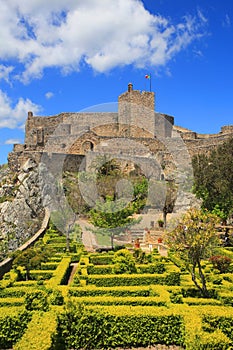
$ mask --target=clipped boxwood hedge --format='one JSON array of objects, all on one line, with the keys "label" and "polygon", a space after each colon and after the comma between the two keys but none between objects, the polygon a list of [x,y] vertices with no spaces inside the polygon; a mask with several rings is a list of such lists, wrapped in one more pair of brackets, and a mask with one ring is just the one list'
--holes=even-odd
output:
[{"label": "clipped boxwood hedge", "polygon": [[56,316],[53,312],[45,313],[40,312],[36,312],[33,316],[31,322],[30,322],[26,331],[21,339],[17,343],[14,347],[14,350],[51,350],[53,336],[54,336],[56,329],[57,322],[56,321]]},{"label": "clipped boxwood hedge", "polygon": [[140,285],[157,285],[155,284],[164,285],[180,285],[180,273],[174,273],[166,274],[161,275],[151,274],[142,274],[144,275],[135,274],[127,275],[129,274],[115,275],[101,275],[103,276],[96,275],[82,276],[87,282],[87,284],[99,286],[126,286],[133,285],[131,286]]},{"label": "clipped boxwood hedge", "polygon": [[51,271],[47,270],[30,270],[30,276],[31,280],[37,280],[35,281],[43,280],[47,280],[51,278],[53,276],[54,270]]},{"label": "clipped boxwood hedge", "polygon": [[141,274],[149,273],[162,274],[166,271],[165,264],[161,263],[162,262],[158,262],[156,263],[144,265],[137,265],[137,272]]},{"label": "clipped boxwood hedge", "polygon": [[41,270],[55,270],[57,268],[58,264],[58,262],[53,262],[49,261],[51,262],[42,262],[41,265]]},{"label": "clipped boxwood hedge", "polygon": [[165,296],[153,297],[128,297],[98,296],[94,296],[96,297],[90,296],[92,297],[86,297],[72,298],[73,301],[87,305],[93,305],[97,304],[102,305],[117,305],[146,306],[166,306],[168,301]]},{"label": "clipped boxwood hedge", "polygon": [[25,331],[26,328],[28,323],[31,319],[31,313],[27,311],[24,311],[11,308],[3,308],[1,309],[0,318],[0,348],[3,349],[7,349],[12,348],[15,343],[20,339]]},{"label": "clipped boxwood hedge", "polygon": [[113,257],[115,256],[107,254],[103,254],[99,255],[94,254],[89,256],[90,263],[94,264],[95,265],[108,265],[113,263]]},{"label": "clipped boxwood hedge", "polygon": [[50,280],[46,281],[46,286],[50,288],[53,288],[57,286],[58,285],[62,284],[66,281],[68,273],[69,273],[69,269],[71,258],[70,256],[65,256],[61,261],[58,266],[56,270],[53,272],[53,276]]},{"label": "clipped boxwood hedge", "polygon": [[96,274],[100,275],[109,274],[113,274],[113,269],[112,267],[114,266],[108,265],[96,265],[96,266],[92,264],[89,264],[87,267],[87,273],[90,274]]},{"label": "clipped boxwood hedge", "polygon": [[136,297],[141,296],[146,297],[150,295],[151,295],[155,296],[160,294],[154,292],[150,287],[144,286],[133,286],[127,287],[129,286],[113,287],[101,287],[89,286],[87,287],[74,287],[70,288],[68,292],[68,296],[80,297],[89,296],[103,296],[126,297],[124,296]]},{"label": "clipped boxwood hedge", "polygon": [[119,315],[109,314],[99,312],[95,309],[88,309],[84,310],[79,308],[75,308],[67,309],[65,313],[58,315],[58,322],[57,335],[55,339],[55,348],[64,349],[103,349],[120,347],[124,348],[139,347],[144,347],[156,344],[173,344],[182,345],[184,342],[184,329],[183,318],[179,315],[175,315],[170,311],[160,311],[160,308],[156,308],[154,315],[146,315],[145,313],[137,314],[129,312],[126,314]]}]

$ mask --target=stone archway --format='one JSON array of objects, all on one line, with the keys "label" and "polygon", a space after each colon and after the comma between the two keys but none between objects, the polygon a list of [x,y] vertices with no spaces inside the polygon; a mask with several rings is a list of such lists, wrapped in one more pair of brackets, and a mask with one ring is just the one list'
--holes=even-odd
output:
[{"label": "stone archway", "polygon": [[94,149],[94,144],[93,142],[89,140],[86,140],[82,143],[81,148],[82,146],[82,151],[85,153],[89,151],[93,151]]}]

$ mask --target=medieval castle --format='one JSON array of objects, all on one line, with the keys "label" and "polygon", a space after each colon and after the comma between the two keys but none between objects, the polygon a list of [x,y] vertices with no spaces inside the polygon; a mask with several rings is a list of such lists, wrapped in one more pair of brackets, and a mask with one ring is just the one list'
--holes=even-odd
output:
[{"label": "medieval castle", "polygon": [[[76,170],[84,156],[91,152],[99,152],[105,150],[109,153],[116,154],[122,154],[126,151],[136,157],[148,154],[160,154],[160,161],[166,163],[169,159],[167,145],[174,141],[179,136],[191,156],[198,153],[205,153],[217,145],[221,144],[228,138],[233,136],[233,125],[227,126],[223,126],[218,134],[200,134],[174,125],[174,117],[155,112],[155,97],[153,92],[134,90],[131,82],[128,86],[128,91],[119,96],[118,101],[118,112],[70,113],[62,113],[58,115],[46,117],[33,116],[33,112],[28,112],[28,116],[26,124],[25,144],[15,144],[13,149],[8,158],[9,167],[13,170],[19,170],[27,159],[33,159],[36,163],[40,162],[42,155],[46,154],[50,159],[54,159],[61,154],[66,156],[65,167]],[[128,144],[124,142],[128,139]]]}]

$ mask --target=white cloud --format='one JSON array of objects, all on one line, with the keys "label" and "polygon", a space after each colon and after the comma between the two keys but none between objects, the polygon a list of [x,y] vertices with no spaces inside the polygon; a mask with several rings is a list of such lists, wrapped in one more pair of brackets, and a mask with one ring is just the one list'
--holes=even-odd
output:
[{"label": "white cloud", "polygon": [[4,144],[7,145],[18,144],[22,143],[22,140],[18,139],[9,139],[5,141]]},{"label": "white cloud", "polygon": [[0,58],[5,60],[10,58],[21,64],[23,68],[19,78],[25,81],[43,76],[43,69],[50,67],[58,67],[65,73],[79,70],[80,64],[84,62],[99,72],[104,72],[118,66],[131,64],[140,67],[151,65],[157,66],[164,65],[176,54],[201,35],[202,26],[206,24],[207,20],[199,9],[195,17],[185,17],[176,25],[169,20],[158,15],[153,15],[146,10],[141,0],[96,0],[48,0],[20,0],[0,0],[1,11],[0,16],[0,42],[5,42],[0,47]]},{"label": "white cloud", "polygon": [[13,71],[14,67],[12,66],[7,66],[0,64],[0,80],[2,79],[8,82],[9,82],[9,76],[12,71]]},{"label": "white cloud", "polygon": [[41,109],[39,105],[34,104],[31,100],[27,99],[20,98],[14,106],[13,103],[10,99],[4,92],[0,90],[0,128],[4,128],[4,127],[12,129],[17,128],[22,128],[24,127],[25,119],[26,121],[28,111],[33,111],[34,113],[38,113]]},{"label": "white cloud", "polygon": [[222,24],[224,26],[222,27],[230,28],[231,26],[231,19],[229,15],[227,14],[226,14]]},{"label": "white cloud", "polygon": [[46,99],[49,99],[53,97],[54,95],[55,94],[51,92],[47,92],[45,95]]}]

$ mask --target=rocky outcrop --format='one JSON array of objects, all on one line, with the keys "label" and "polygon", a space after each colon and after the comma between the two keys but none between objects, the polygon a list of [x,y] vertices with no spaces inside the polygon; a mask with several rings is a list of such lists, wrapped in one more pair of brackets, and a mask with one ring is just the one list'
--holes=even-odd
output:
[{"label": "rocky outcrop", "polygon": [[16,249],[32,236],[38,229],[44,216],[44,211],[42,203],[41,192],[39,186],[39,172],[38,167],[34,161],[28,159],[20,171],[16,173],[5,167],[0,170],[0,250],[0,259],[3,259],[8,250],[12,251]]}]

